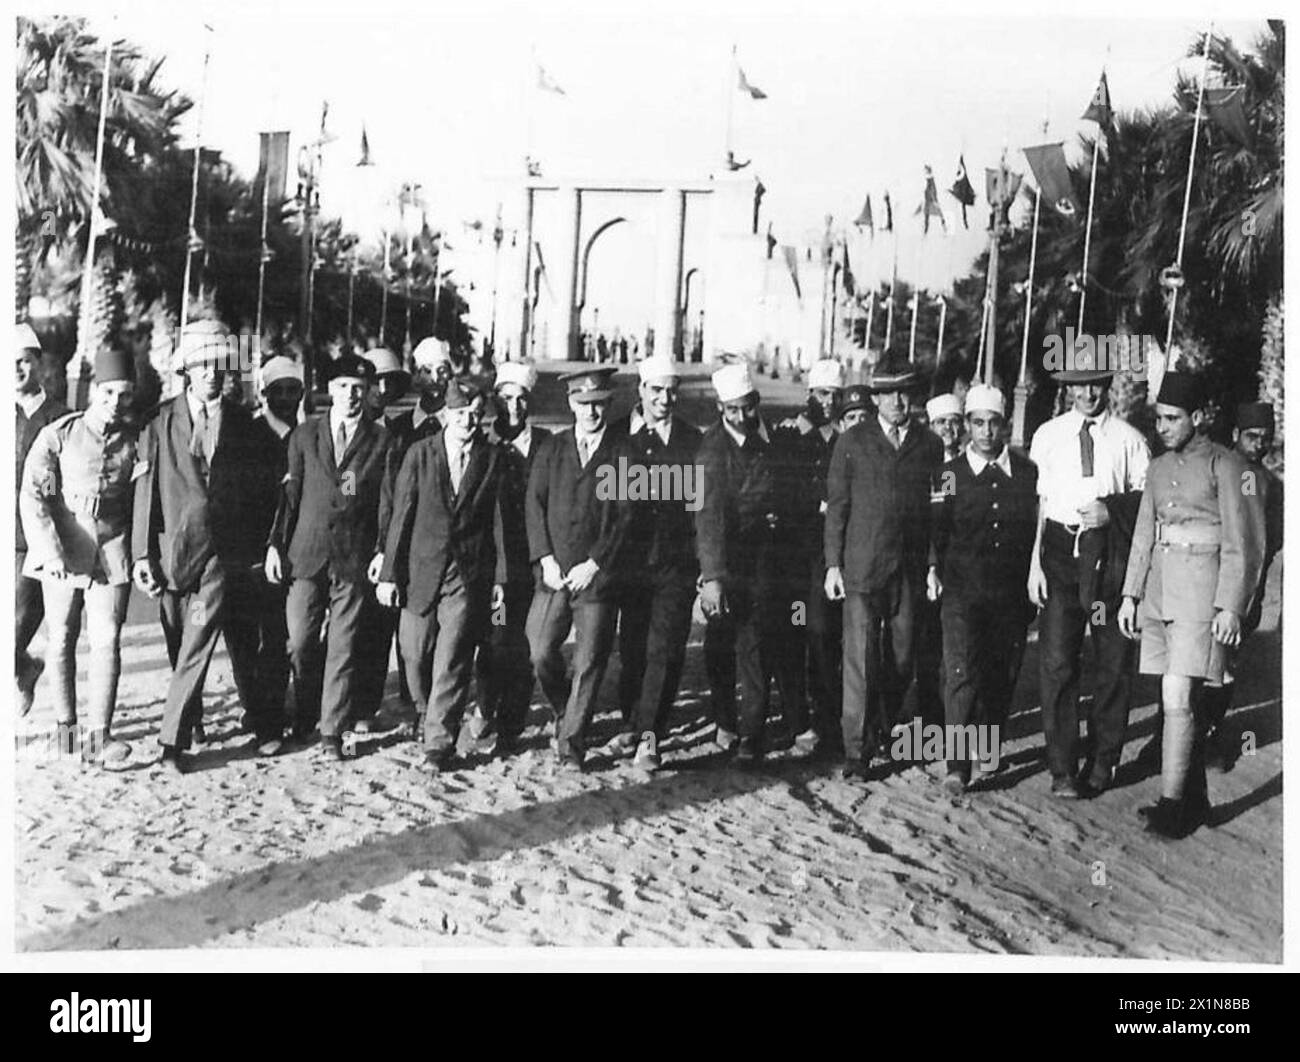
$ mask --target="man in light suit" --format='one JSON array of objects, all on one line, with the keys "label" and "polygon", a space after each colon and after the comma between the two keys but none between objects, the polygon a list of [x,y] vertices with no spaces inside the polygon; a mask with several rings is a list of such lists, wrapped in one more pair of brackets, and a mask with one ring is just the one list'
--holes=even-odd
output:
[{"label": "man in light suit", "polygon": [[178,351],[186,391],[163,404],[141,437],[138,452],[140,468],[135,491],[132,544],[134,583],[151,598],[162,598],[164,634],[175,647],[174,671],[165,702],[160,738],[163,764],[176,772],[185,770],[184,753],[202,716],[202,689],[218,636],[224,634],[240,699],[263,756],[281,752],[282,723],[277,706],[266,699],[257,679],[257,564],[263,548],[254,508],[273,492],[274,466],[258,448],[250,412],[222,396],[226,372],[238,369],[231,359],[234,348],[218,321],[197,321],[187,328]]},{"label": "man in light suit", "polygon": [[[346,354],[332,363],[329,386],[330,412],[302,423],[290,436],[287,473],[266,559],[267,579],[275,584],[290,579],[287,606],[291,668],[298,700],[294,731],[299,740],[307,739],[319,720],[321,753],[329,760],[344,761],[343,734],[348,730],[355,699],[375,667],[386,668],[387,661],[361,660],[360,631],[381,621],[371,582],[378,580],[383,561],[379,532],[384,481],[390,469],[392,434],[365,415],[365,395],[375,369],[368,360]],[[321,631],[329,608],[327,639],[322,657]]]}]

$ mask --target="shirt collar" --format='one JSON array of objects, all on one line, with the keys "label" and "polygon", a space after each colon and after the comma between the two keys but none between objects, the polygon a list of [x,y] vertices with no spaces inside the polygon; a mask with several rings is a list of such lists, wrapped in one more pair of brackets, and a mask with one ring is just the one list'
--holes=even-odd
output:
[{"label": "shirt collar", "polygon": [[37,390],[34,394],[28,395],[17,395],[17,403],[28,417],[32,416],[46,400],[46,394],[43,388]]},{"label": "shirt collar", "polygon": [[201,406],[205,407],[210,418],[219,414],[221,407],[221,394],[210,400],[200,399],[195,392],[187,388],[185,394],[192,418],[197,418]]},{"label": "shirt collar", "polygon": [[[878,420],[884,435],[888,438],[890,432],[895,426],[887,422],[883,417],[878,414]],[[897,426],[900,442],[905,439],[910,428],[910,422],[906,421],[901,425]]]},{"label": "shirt collar", "polygon": [[268,409],[263,409],[262,416],[265,421],[275,432],[279,438],[283,439],[293,430],[294,425],[282,420],[276,416]]},{"label": "shirt collar", "polygon": [[[724,419],[721,422],[724,429],[736,443],[740,447],[744,446],[748,437],[735,429]],[[765,443],[769,443],[770,441],[766,422],[760,417],[757,433],[758,437]]]},{"label": "shirt collar", "polygon": [[1004,444],[998,456],[991,462],[976,453],[973,447],[968,445],[966,449],[967,459],[973,473],[978,476],[991,464],[996,464],[1008,477],[1012,476],[1009,447]]},{"label": "shirt collar", "polygon": [[639,407],[632,411],[629,422],[629,434],[635,435],[648,426],[666,443],[671,430],[671,421],[664,422],[663,427],[652,427],[644,417]]},{"label": "shirt collar", "polygon": [[588,433],[580,432],[575,423],[574,432],[575,440],[580,441],[584,439],[588,440],[589,446],[589,453],[594,453],[600,446],[607,426],[602,426],[599,431],[592,433]]},{"label": "shirt collar", "polygon": [[532,433],[532,428],[530,424],[526,424],[524,428],[508,443],[527,458],[531,447]]},{"label": "shirt collar", "polygon": [[1103,409],[1098,415],[1091,417],[1085,417],[1076,410],[1072,408],[1066,415],[1073,418],[1073,430],[1076,432],[1081,429],[1085,420],[1092,420],[1094,428],[1100,429],[1103,428],[1110,418],[1109,409]]}]

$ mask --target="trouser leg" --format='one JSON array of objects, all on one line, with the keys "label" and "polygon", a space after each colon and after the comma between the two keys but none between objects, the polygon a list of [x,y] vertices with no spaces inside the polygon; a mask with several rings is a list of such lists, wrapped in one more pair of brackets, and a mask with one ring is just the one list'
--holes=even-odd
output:
[{"label": "trouser leg", "polygon": [[917,707],[924,724],[940,723],[944,718],[944,709],[942,693],[942,681],[944,673],[943,654],[943,637],[940,602],[931,602],[922,598],[918,603],[918,618],[915,657],[915,674]]},{"label": "trouser leg", "polygon": [[73,724],[77,721],[76,702],[76,645],[80,630],[83,607],[83,592],[66,583],[51,580],[44,587],[44,605],[47,619],[48,639],[46,654],[46,672],[49,681],[56,721],[61,724]]},{"label": "trouser leg", "polygon": [[1094,773],[1108,772],[1117,766],[1122,752],[1130,707],[1136,643],[1124,637],[1119,629],[1117,620],[1118,606],[1105,608],[1105,624],[1091,626],[1096,662],[1093,701],[1088,721],[1088,734]]},{"label": "trouser leg", "polygon": [[202,718],[202,694],[210,661],[223,626],[226,580],[220,564],[215,557],[208,561],[195,591],[181,596],[179,615],[182,628],[177,660],[164,707],[160,739],[162,745],[182,749],[189,748],[193,727]]},{"label": "trouser leg", "polygon": [[710,618],[705,629],[703,649],[707,676],[710,688],[711,717],[715,724],[725,730],[735,733],[737,729],[735,640],[736,632],[734,618],[729,614]]},{"label": "trouser leg", "polygon": [[694,578],[674,576],[666,578],[655,587],[649,611],[649,620],[645,644],[645,666],[631,728],[637,733],[653,732],[661,735],[678,691],[685,658],[695,594]]},{"label": "trouser leg", "polygon": [[573,664],[574,673],[571,691],[561,723],[559,739],[561,753],[582,759],[585,753],[585,733],[595,709],[599,690],[614,642],[617,606],[610,602],[576,602],[572,607],[575,641]]},{"label": "trouser leg", "polygon": [[164,641],[170,667],[175,671],[184,628],[183,617],[184,606],[187,595],[173,590],[163,590],[158,602],[160,623],[163,631]]},{"label": "trouser leg", "polygon": [[[964,727],[978,722],[977,706],[981,664],[978,655],[972,610],[967,603],[951,598],[945,598],[942,607],[942,655],[945,683],[945,722],[950,726]],[[947,771],[968,780],[970,775],[970,759],[947,761]]]},{"label": "trouser leg", "polygon": [[259,666],[259,649],[261,637],[261,621],[259,613],[263,603],[258,584],[262,579],[261,575],[246,569],[229,568],[225,573],[225,600],[222,617],[222,629],[230,659],[234,681],[246,719],[260,740],[278,735],[273,729],[272,707],[268,702],[269,691],[262,682]]},{"label": "trouser leg", "polygon": [[435,610],[426,615],[420,615],[404,608],[399,616],[398,641],[406,674],[407,685],[420,720],[426,720],[432,686],[432,659],[434,640],[437,631]]},{"label": "trouser leg", "polygon": [[321,698],[320,730],[322,738],[339,738],[350,724],[363,676],[358,657],[359,635],[365,624],[376,619],[367,607],[367,596],[371,589],[363,576],[357,579],[329,578],[329,618]]},{"label": "trouser leg", "polygon": [[1039,635],[1041,712],[1048,767],[1054,780],[1072,778],[1077,768],[1079,659],[1087,616],[1078,601],[1077,588],[1067,584],[1049,588],[1048,599],[1040,614]]},{"label": "trouser leg", "polygon": [[93,730],[109,732],[115,707],[121,666],[120,647],[120,634],[130,594],[130,583],[116,585],[92,584],[84,593],[84,600],[89,648],[88,671],[87,724]]},{"label": "trouser leg", "polygon": [[629,722],[638,709],[647,665],[647,641],[650,635],[651,617],[656,589],[651,585],[628,586],[619,596],[618,636],[619,666],[618,701],[624,720]]},{"label": "trouser leg", "polygon": [[562,647],[574,620],[568,591],[554,591],[540,585],[531,604],[527,622],[527,634],[532,664],[539,683],[557,722],[563,717],[571,691],[571,685],[567,678]]},{"label": "trouser leg", "polygon": [[850,591],[845,596],[843,608],[843,653],[842,736],[846,757],[851,760],[865,758],[880,736],[868,700],[870,694],[878,694],[879,654],[877,620],[868,594]]},{"label": "trouser leg", "polygon": [[809,698],[813,715],[813,725],[822,740],[838,738],[842,703],[843,607],[841,602],[830,602],[824,594],[824,572],[819,566],[814,573],[809,591],[808,614]]},{"label": "trouser leg", "polygon": [[368,595],[364,604],[365,620],[358,628],[356,643],[355,684],[353,719],[370,719],[377,713],[382,703],[392,651],[392,646],[398,622],[398,610],[380,606],[373,596],[373,588],[365,584]]},{"label": "trouser leg", "polygon": [[310,579],[294,579],[289,588],[286,600],[286,624],[289,642],[289,659],[295,687],[295,730],[305,735],[320,721],[324,659],[324,649],[321,638],[328,598],[328,578],[323,575]]},{"label": "trouser leg", "polygon": [[258,634],[257,657],[257,682],[262,694],[264,714],[262,729],[254,728],[260,736],[278,737],[282,734],[286,723],[286,705],[290,667],[287,649],[288,639],[286,615],[287,594],[285,588],[269,585],[261,575],[254,573],[251,577],[253,581],[255,598],[258,603],[255,621]]},{"label": "trouser leg", "polygon": [[919,617],[919,607],[924,601],[912,576],[900,573],[895,583],[882,597],[881,606],[889,609],[884,617],[886,643],[881,653],[883,734],[887,735],[895,725],[902,722],[903,706],[908,688],[913,680],[915,669],[915,648]]},{"label": "trouser leg", "polygon": [[767,673],[775,679],[786,727],[797,735],[808,727],[807,646],[807,587],[801,582],[780,587],[769,602],[765,596],[758,601]]},{"label": "trouser leg", "polygon": [[741,739],[761,744],[768,706],[768,692],[771,661],[765,658],[765,649],[770,649],[770,635],[765,629],[763,609],[758,590],[751,585],[738,586],[728,597],[729,605],[735,618],[735,638],[734,643],[735,667],[740,689],[738,731]]},{"label": "trouser leg", "polygon": [[441,753],[455,748],[464,714],[469,702],[475,649],[482,635],[482,625],[489,603],[489,589],[481,585],[467,586],[452,565],[445,576],[436,609],[436,634],[434,639],[430,701],[424,729],[424,743],[427,751]]},{"label": "trouser leg", "polygon": [[27,661],[28,655],[27,650],[44,617],[44,600],[41,581],[22,575],[22,570],[26,557],[26,552],[17,552],[15,564],[15,598],[16,608],[15,631],[15,674],[21,673]]}]

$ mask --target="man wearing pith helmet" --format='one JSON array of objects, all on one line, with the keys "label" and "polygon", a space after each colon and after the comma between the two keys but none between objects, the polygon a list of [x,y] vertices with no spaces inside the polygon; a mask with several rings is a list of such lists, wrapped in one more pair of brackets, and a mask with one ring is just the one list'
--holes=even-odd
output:
[{"label": "man wearing pith helmet", "polygon": [[1183,838],[1205,822],[1209,808],[1204,759],[1204,722],[1198,711],[1201,688],[1221,685],[1230,653],[1240,644],[1244,617],[1257,590],[1267,545],[1264,499],[1249,488],[1251,469],[1239,455],[1213,442],[1198,430],[1204,423],[1205,396],[1200,380],[1188,372],[1166,372],[1156,402],[1156,426],[1166,451],[1151,463],[1142,497],[1126,571],[1118,624],[1125,637],[1141,641],[1140,670],[1160,677],[1164,722],[1160,800],[1145,810],[1148,831],[1167,838]]}]

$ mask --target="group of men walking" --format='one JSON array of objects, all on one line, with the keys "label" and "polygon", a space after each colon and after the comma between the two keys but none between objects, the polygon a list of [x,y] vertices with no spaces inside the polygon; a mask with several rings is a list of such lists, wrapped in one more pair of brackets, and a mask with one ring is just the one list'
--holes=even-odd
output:
[{"label": "group of men walking", "polygon": [[[25,652],[44,610],[51,632],[47,663],[61,733],[76,734],[75,643],[84,608],[93,652],[84,758],[111,766],[130,756],[111,728],[129,583],[157,601],[173,670],[161,724],[162,763],[181,772],[202,729],[202,688],[218,636],[224,635],[247,727],[265,757],[311,742],[327,760],[347,759],[347,734],[415,723],[430,774],[454,767],[472,700],[475,748],[507,754],[520,742],[535,681],[554,715],[558,767],[585,769],[591,721],[615,646],[622,729],[602,750],[654,771],[681,678],[696,599],[706,620],[704,652],[717,750],[752,768],[778,743],[842,761],[846,779],[864,781],[888,747],[914,684],[918,716],[962,730],[1004,725],[1037,606],[1043,729],[1054,796],[1095,796],[1113,783],[1125,736],[1137,644],[1142,672],[1163,675],[1162,797],[1149,814],[1155,833],[1181,837],[1205,819],[1204,735],[1227,711],[1222,689],[1243,634],[1257,621],[1265,569],[1280,545],[1279,484],[1258,462],[1271,442],[1271,410],[1255,403],[1239,411],[1237,451],[1203,437],[1204,397],[1195,378],[1168,372],[1155,403],[1164,454],[1152,464],[1145,437],[1108,411],[1106,372],[1058,373],[1071,409],[1040,427],[1026,456],[1009,448],[1003,393],[985,384],[920,405],[929,382],[910,364],[884,357],[866,385],[846,386],[840,362],[813,365],[805,409],[779,425],[768,421],[747,363],[725,364],[712,374],[718,419],[703,432],[678,416],[679,368],[662,355],[641,360],[633,410],[613,421],[613,367],[585,368],[562,377],[573,427],[551,433],[529,421],[536,369],[507,361],[490,380],[453,376],[445,345],[429,339],[416,348],[414,381],[386,349],[335,359],[328,372],[329,412],[298,422],[303,379],[296,363],[275,357],[261,367],[261,414],[223,396],[229,346],[218,325],[200,321],[183,335],[177,362],[185,388],[138,427],[130,419],[131,359],[112,349],[98,355],[88,410],[68,415],[34,387],[35,334],[19,332],[20,517],[16,678],[24,712],[42,666]],[[948,748],[944,787],[955,796],[999,764]],[[1094,642],[1093,694],[1079,743],[1081,649],[1087,631]],[[394,637],[402,708],[380,708]],[[777,687],[785,729],[768,726],[771,686]],[[419,401],[403,414],[391,405],[413,382]]]}]

